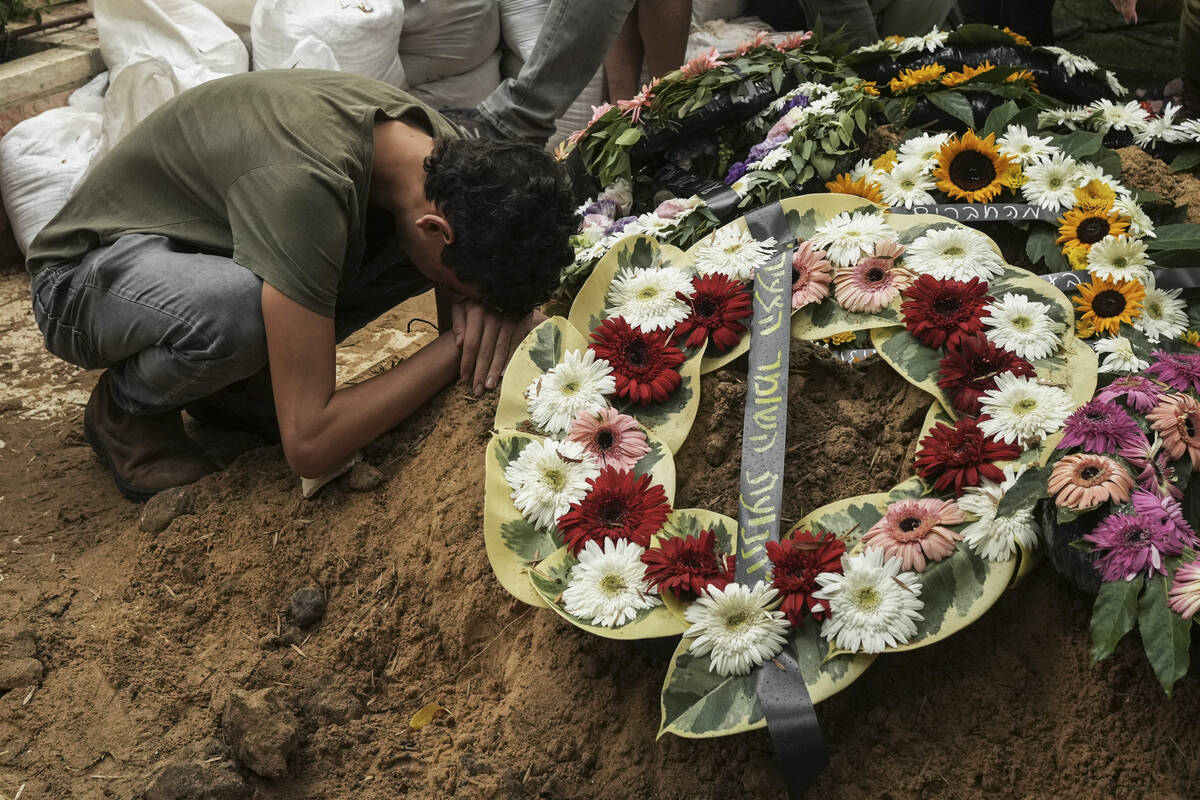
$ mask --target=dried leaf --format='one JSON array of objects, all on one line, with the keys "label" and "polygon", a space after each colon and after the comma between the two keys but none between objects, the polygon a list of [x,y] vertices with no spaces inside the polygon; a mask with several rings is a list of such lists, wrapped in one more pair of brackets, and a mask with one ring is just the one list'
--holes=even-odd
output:
[{"label": "dried leaf", "polygon": [[450,716],[450,712],[447,709],[436,703],[429,703],[424,706],[411,717],[409,724],[410,728],[414,730],[419,730],[435,720],[441,719]]}]

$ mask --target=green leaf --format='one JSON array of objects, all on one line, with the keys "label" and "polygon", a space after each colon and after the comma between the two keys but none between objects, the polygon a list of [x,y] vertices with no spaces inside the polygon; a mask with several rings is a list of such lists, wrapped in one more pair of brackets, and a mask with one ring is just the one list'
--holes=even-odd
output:
[{"label": "green leaf", "polygon": [[1164,691],[1169,695],[1176,681],[1187,673],[1189,662],[1189,653],[1191,620],[1185,620],[1168,606],[1169,577],[1156,575],[1148,580],[1146,588],[1138,603],[1138,624],[1145,651],[1153,669]]},{"label": "green leaf", "polygon": [[500,530],[501,539],[506,547],[526,561],[533,562],[543,559],[558,549],[561,545],[552,531],[541,531],[522,518],[502,523]]},{"label": "green leaf", "polygon": [[969,100],[960,93],[952,91],[938,91],[926,95],[927,100],[953,117],[960,120],[969,127],[974,127],[974,112]]},{"label": "green leaf", "polygon": [[496,447],[496,454],[497,460],[502,470],[506,469],[509,464],[519,456],[524,447],[533,440],[529,437],[517,435],[512,435],[500,441],[499,441]]},{"label": "green leaf", "polygon": [[1182,223],[1184,224],[1166,225],[1156,228],[1156,237],[1144,240],[1148,250],[1152,252],[1179,250],[1200,250],[1200,225]]},{"label": "green leaf", "polygon": [[981,135],[985,135],[989,133],[996,133],[998,137],[1009,123],[1010,120],[1017,114],[1019,109],[1016,103],[1010,100],[997,107],[990,112],[983,126]]},{"label": "green leaf", "polygon": [[1093,645],[1092,658],[1097,661],[1102,660],[1111,655],[1118,643],[1133,627],[1137,619],[1138,596],[1144,585],[1143,575],[1138,575],[1133,581],[1122,580],[1103,582],[1094,604],[1090,627]]},{"label": "green leaf", "polygon": [[538,328],[536,334],[536,342],[529,352],[530,358],[536,366],[544,372],[548,371],[558,364],[563,355],[561,334],[558,328],[552,325],[545,325]]},{"label": "green leaf", "polygon": [[634,471],[635,477],[639,477],[644,474],[652,473],[654,468],[662,459],[665,453],[662,443],[656,440],[650,440],[649,445],[650,451],[645,455],[635,464]]},{"label": "green leaf", "polygon": [[794,237],[799,241],[803,241],[812,237],[818,224],[815,209],[809,209],[802,215],[796,210],[788,210],[785,215],[785,220]]},{"label": "green leaf", "polygon": [[1049,271],[1064,271],[1069,269],[1069,265],[1059,246],[1055,241],[1057,234],[1056,228],[1052,225],[1034,224],[1029,234],[1026,245],[1026,252],[1033,264],[1044,263]]},{"label": "green leaf", "polygon": [[967,615],[977,599],[984,595],[984,583],[988,578],[989,564],[968,548],[960,544],[951,556],[940,561],[929,563],[924,571],[917,576],[922,584],[921,597],[925,605],[921,612],[924,618],[917,623],[917,634],[909,640],[915,642],[935,634],[941,629],[951,607],[961,615]]},{"label": "green leaf", "polygon": [[687,651],[691,640],[683,638],[676,651],[661,694],[662,715],[659,735],[669,732],[688,737],[701,738],[749,731],[763,726],[765,721],[757,699],[754,675],[722,677],[708,670],[711,662],[708,656],[694,656]]},{"label": "green leaf", "polygon": [[1103,134],[1090,131],[1076,131],[1069,134],[1052,137],[1052,143],[1063,150],[1069,155],[1079,160],[1086,159],[1096,153],[1101,149],[1103,141]]},{"label": "green leaf", "polygon": [[1048,467],[1031,467],[1023,472],[1012,487],[1004,495],[996,508],[996,517],[1007,517],[1033,505],[1036,500],[1048,496],[1047,483],[1052,469]]},{"label": "green leaf", "polygon": [[1200,165],[1200,147],[1190,148],[1176,156],[1170,164],[1170,169],[1175,172],[1190,171]]},{"label": "green leaf", "polygon": [[635,127],[631,127],[619,135],[614,142],[615,146],[628,147],[633,145],[641,138],[642,134],[641,130]]}]

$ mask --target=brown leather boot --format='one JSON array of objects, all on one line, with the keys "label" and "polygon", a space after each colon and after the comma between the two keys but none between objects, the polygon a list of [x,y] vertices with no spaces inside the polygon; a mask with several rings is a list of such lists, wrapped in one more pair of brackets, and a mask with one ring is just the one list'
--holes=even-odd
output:
[{"label": "brown leather boot", "polygon": [[110,374],[106,371],[101,377],[92,393],[84,413],[84,431],[86,440],[112,473],[118,489],[130,500],[143,502],[164,489],[191,483],[219,469],[184,432],[181,415],[178,410],[151,415],[139,416],[128,413],[113,401],[110,391]]}]

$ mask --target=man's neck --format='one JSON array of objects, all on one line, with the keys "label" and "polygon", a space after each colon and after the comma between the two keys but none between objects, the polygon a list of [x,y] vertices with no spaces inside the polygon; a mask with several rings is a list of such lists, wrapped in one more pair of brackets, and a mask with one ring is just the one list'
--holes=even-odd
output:
[{"label": "man's neck", "polygon": [[374,127],[374,158],[371,178],[370,203],[388,211],[395,217],[398,228],[404,228],[431,208],[424,192],[424,160],[431,154],[434,144],[433,138],[419,128],[401,121],[384,121]]}]

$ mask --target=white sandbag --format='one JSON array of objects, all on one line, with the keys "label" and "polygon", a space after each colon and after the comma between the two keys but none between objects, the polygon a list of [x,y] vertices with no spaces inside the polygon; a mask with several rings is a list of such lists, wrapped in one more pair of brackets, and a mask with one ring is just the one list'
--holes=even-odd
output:
[{"label": "white sandbag", "polygon": [[253,11],[255,6],[255,0],[196,0],[202,5],[214,12],[224,23],[232,28],[249,28]]},{"label": "white sandbag", "polygon": [[68,105],[79,110],[99,114],[103,114],[104,95],[109,83],[110,72],[106,71],[97,75],[86,84],[72,92],[68,99]]},{"label": "white sandbag", "polygon": [[744,13],[748,4],[748,0],[692,0],[692,19],[694,23],[700,25],[711,20],[730,20],[740,16]]},{"label": "white sandbag", "polygon": [[550,4],[550,0],[498,0],[499,17],[502,39],[506,49],[523,62],[528,60],[537,39]]},{"label": "white sandbag", "polygon": [[38,232],[58,213],[85,172],[100,143],[101,115],[68,106],[49,110],[16,125],[0,141],[0,194],[18,246],[24,253]]},{"label": "white sandbag", "polygon": [[92,7],[98,29],[101,53],[110,70],[115,72],[128,63],[147,57],[158,58],[171,66],[180,85],[186,89],[215,78],[248,71],[249,56],[241,40],[211,11],[193,0],[93,0]]},{"label": "white sandbag", "polygon": [[501,51],[493,51],[490,57],[473,69],[463,74],[412,87],[408,91],[427,104],[438,109],[454,109],[473,108],[491,93],[501,83],[500,69]]},{"label": "white sandbag", "polygon": [[281,68],[290,69],[296,68],[309,69],[340,70],[340,66],[331,48],[324,42],[311,36],[304,36],[297,42],[290,56],[283,64]]},{"label": "white sandbag", "polygon": [[398,63],[398,45],[404,22],[405,8],[401,0],[362,0],[353,3],[333,2],[329,0],[258,0],[251,18],[252,49],[255,69],[285,68],[294,59],[297,46],[308,36],[326,44],[341,70],[391,82],[403,79]]},{"label": "white sandbag", "polygon": [[547,150],[552,150],[560,142],[571,134],[587,125],[592,117],[592,107],[601,104],[604,91],[604,71],[602,66],[583,89],[578,97],[567,110],[556,122],[556,132],[550,139],[547,146]]},{"label": "white sandbag", "polygon": [[128,64],[112,73],[110,83],[104,97],[103,134],[99,155],[106,153],[142,120],[161,105],[188,88],[182,85],[172,64],[161,58],[145,57]]},{"label": "white sandbag", "polygon": [[498,48],[500,41],[500,18],[496,0],[431,0],[408,5],[398,49],[410,86],[418,86],[469,72],[485,62]]}]

